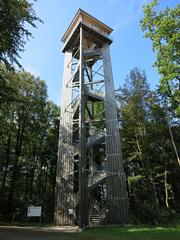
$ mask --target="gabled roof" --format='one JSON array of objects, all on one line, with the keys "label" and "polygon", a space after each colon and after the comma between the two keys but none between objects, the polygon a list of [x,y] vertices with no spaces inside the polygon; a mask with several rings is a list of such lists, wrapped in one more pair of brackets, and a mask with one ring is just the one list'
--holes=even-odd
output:
[{"label": "gabled roof", "polygon": [[65,42],[67,36],[75,22],[78,20],[79,16],[80,16],[84,17],[83,16],[89,19],[89,20],[94,22],[98,24],[97,25],[101,26],[104,30],[105,28],[105,31],[109,34],[114,30],[108,26],[91,15],[85,11],[79,8],[73,19],[70,24],[68,28],[64,34],[61,40],[63,42]]}]

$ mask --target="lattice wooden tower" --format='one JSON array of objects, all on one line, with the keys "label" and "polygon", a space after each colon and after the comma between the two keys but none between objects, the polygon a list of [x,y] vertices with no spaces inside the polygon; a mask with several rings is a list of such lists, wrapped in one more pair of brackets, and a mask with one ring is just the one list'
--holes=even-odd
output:
[{"label": "lattice wooden tower", "polygon": [[123,168],[119,130],[117,107],[115,96],[109,46],[112,42],[110,36],[112,29],[84,11],[79,9],[63,37],[62,41],[64,44],[63,51],[65,55],[61,110],[58,160],[57,167],[55,217],[55,221],[57,225],[78,225],[82,227],[95,224],[110,225],[124,224],[128,222],[128,201],[126,187],[126,180]]}]

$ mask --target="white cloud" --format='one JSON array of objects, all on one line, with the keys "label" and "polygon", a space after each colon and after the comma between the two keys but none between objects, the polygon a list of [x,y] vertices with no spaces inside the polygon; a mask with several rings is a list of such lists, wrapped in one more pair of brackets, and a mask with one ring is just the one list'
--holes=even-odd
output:
[{"label": "white cloud", "polygon": [[40,71],[39,71],[35,68],[31,66],[25,66],[24,69],[25,71],[29,72],[36,77],[39,77],[40,75]]}]

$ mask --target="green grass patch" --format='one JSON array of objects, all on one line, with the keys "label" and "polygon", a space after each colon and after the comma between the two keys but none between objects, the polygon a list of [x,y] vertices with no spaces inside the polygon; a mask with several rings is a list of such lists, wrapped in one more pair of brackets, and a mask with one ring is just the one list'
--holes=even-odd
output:
[{"label": "green grass patch", "polygon": [[82,234],[79,239],[85,239],[108,240],[160,240],[180,240],[180,228],[179,226],[169,227],[159,226],[155,227],[147,226],[133,226],[131,227],[122,227],[102,228],[94,228],[85,230]]}]

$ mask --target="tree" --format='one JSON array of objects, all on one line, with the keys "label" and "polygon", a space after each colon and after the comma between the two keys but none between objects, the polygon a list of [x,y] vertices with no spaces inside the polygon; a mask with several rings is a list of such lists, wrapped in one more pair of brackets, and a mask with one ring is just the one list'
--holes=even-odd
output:
[{"label": "tree", "polygon": [[[128,175],[129,185],[129,192],[132,197],[132,201],[138,203],[142,205],[142,199],[147,201],[149,205],[153,208],[155,213],[157,206],[157,202],[156,191],[154,183],[153,168],[151,160],[150,148],[149,141],[150,143],[149,134],[149,106],[148,99],[151,93],[148,86],[146,76],[144,72],[137,68],[133,68],[127,78],[126,83],[121,90],[120,98],[122,99],[121,114],[121,124],[122,128],[121,132],[122,140],[122,148],[123,156],[126,160],[126,170]],[[140,183],[141,187],[137,187]],[[150,196],[148,200],[148,196]],[[146,205],[144,202],[144,206]]]},{"label": "tree", "polygon": [[178,210],[179,199],[178,194],[179,189],[178,185],[179,177],[179,170],[177,167],[176,155],[173,148],[168,128],[170,125],[174,140],[176,143],[179,136],[179,127],[176,118],[171,118],[167,124],[167,114],[166,109],[162,103],[163,99],[162,95],[157,91],[153,91],[149,89],[145,73],[138,68],[134,68],[127,77],[126,82],[122,88],[120,88],[119,98],[121,103],[121,113],[120,117],[122,145],[122,150],[126,173],[128,178],[128,184],[130,204],[130,211],[136,224],[138,221],[147,222],[168,221],[164,218],[161,218],[161,214],[167,217],[171,214],[171,209]]},{"label": "tree", "polygon": [[154,64],[157,68],[160,75],[161,75],[160,88],[162,93],[166,95],[167,101],[167,105],[175,111],[176,115],[180,115],[180,81],[179,68],[180,60],[179,47],[180,37],[179,33],[180,23],[180,10],[179,5],[170,10],[167,6],[163,11],[158,11],[158,6],[159,0],[154,0],[150,3],[144,7],[144,17],[141,21],[141,28],[145,33],[145,37],[150,39],[152,41],[153,49],[157,54],[156,56],[156,60]]},{"label": "tree", "polygon": [[29,24],[33,27],[36,28],[36,26],[35,22],[40,21],[41,23],[41,20],[36,16],[34,11],[33,8],[33,4],[28,2],[28,0],[0,0],[0,60],[4,62],[7,65],[12,66],[13,63],[18,64],[16,65],[21,66],[18,60],[20,52],[24,51],[24,46],[26,42],[32,35],[25,25]]},{"label": "tree", "polygon": [[23,216],[29,204],[40,204],[43,208],[43,215],[46,219],[53,220],[54,195],[56,171],[57,146],[58,144],[59,108],[51,102],[47,101],[47,89],[45,83],[41,80],[28,73],[23,71],[15,72],[8,70],[3,64],[0,69],[3,76],[3,84],[5,87],[2,92],[0,104],[0,164],[0,214],[7,215],[9,218],[18,208]]}]

